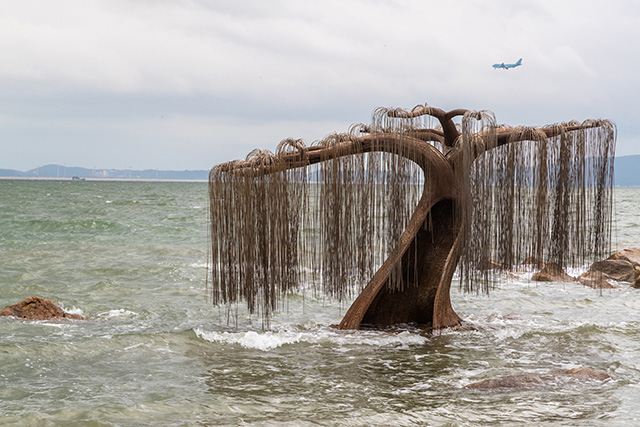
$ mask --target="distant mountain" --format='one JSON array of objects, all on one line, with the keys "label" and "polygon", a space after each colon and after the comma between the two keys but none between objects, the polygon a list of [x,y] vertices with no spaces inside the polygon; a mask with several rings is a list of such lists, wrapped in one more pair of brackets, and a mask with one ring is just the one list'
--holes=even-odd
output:
[{"label": "distant mountain", "polygon": [[614,162],[615,178],[615,185],[620,186],[640,186],[640,155],[632,155],[626,156],[616,157]]},{"label": "distant mountain", "polygon": [[0,169],[0,177],[21,177],[26,175],[22,172],[18,171],[9,169]]},{"label": "distant mountain", "polygon": [[[77,167],[66,167],[61,165],[51,164],[24,172],[8,169],[0,169],[0,177],[43,177],[47,178],[64,177],[70,178],[76,176],[80,178],[112,178],[153,180],[151,179],[178,180],[208,180],[209,170],[185,170],[181,171],[169,170],[155,170],[149,169],[143,170],[121,169],[92,169]],[[615,186],[640,186],[640,155],[615,157]],[[318,181],[320,176],[314,176]]]}]

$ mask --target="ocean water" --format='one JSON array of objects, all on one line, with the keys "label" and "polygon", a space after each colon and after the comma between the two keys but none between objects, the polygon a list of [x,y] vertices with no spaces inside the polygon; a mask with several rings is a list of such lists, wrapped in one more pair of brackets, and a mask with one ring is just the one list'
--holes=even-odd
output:
[{"label": "ocean water", "polygon": [[[25,426],[292,425],[505,426],[509,425],[624,426],[640,424],[640,290],[622,284],[615,289],[598,291],[573,283],[533,283],[525,279],[500,278],[490,296],[465,295],[452,286],[453,307],[466,320],[464,328],[435,336],[411,327],[390,331],[338,331],[329,326],[339,322],[347,307],[332,301],[291,294],[285,311],[275,315],[268,330],[263,330],[261,319],[248,317],[243,307],[229,309],[210,306],[205,299],[207,244],[207,187],[205,183],[27,181],[0,181],[0,308],[34,295],[52,299],[68,311],[85,315],[88,321],[27,321],[0,317],[0,424]],[[529,389],[478,391],[463,388],[473,382],[512,374],[548,372],[584,366],[607,372],[612,378],[604,381],[561,380]],[[616,224],[614,248],[640,247],[640,189],[616,189]]]}]

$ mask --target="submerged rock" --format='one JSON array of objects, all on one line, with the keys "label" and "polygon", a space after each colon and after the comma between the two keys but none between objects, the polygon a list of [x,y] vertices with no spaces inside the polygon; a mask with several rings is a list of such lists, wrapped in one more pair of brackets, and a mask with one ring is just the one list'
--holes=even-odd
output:
[{"label": "submerged rock", "polygon": [[559,370],[555,372],[556,375],[561,376],[565,376],[574,378],[579,379],[584,379],[605,380],[611,378],[611,376],[605,372],[586,367],[580,367],[571,369],[567,370]]},{"label": "submerged rock", "polygon": [[543,268],[538,272],[534,274],[531,278],[532,281],[557,282],[568,282],[575,281],[575,278],[569,275],[557,264],[553,262],[550,262],[545,264]]},{"label": "submerged rock", "polygon": [[0,316],[11,316],[31,320],[43,320],[67,318],[68,319],[82,320],[86,319],[82,315],[66,313],[51,300],[41,298],[36,296],[26,298],[24,301],[11,305],[7,306],[0,311]]},{"label": "submerged rock", "polygon": [[495,379],[490,379],[470,384],[464,387],[471,389],[485,389],[508,388],[522,388],[540,385],[553,379],[554,377],[550,375],[545,376],[534,374],[522,374],[518,375],[508,376]]},{"label": "submerged rock", "polygon": [[608,289],[616,287],[606,280],[606,277],[603,273],[595,271],[588,271],[580,275],[577,279],[578,282],[586,286],[596,289]]},{"label": "submerged rock", "polygon": [[486,380],[470,384],[464,387],[470,389],[486,389],[509,388],[523,388],[539,386],[549,383],[561,377],[585,380],[604,380],[611,378],[607,373],[590,368],[584,367],[580,367],[566,370],[557,370],[549,374],[521,374]]}]

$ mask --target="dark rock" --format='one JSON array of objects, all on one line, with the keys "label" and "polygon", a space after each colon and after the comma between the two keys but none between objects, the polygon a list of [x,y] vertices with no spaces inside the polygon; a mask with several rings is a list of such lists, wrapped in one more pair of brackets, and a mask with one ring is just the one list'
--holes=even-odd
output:
[{"label": "dark rock", "polygon": [[85,319],[82,315],[66,313],[51,300],[45,299],[35,296],[26,298],[24,301],[11,305],[7,306],[0,311],[0,316],[11,316],[31,320],[39,320],[60,319],[64,318],[68,319],[83,320]]},{"label": "dark rock", "polygon": [[498,270],[505,269],[504,265],[492,259],[484,259],[477,263],[476,268],[481,271],[485,271],[489,270],[498,269]]},{"label": "dark rock", "polygon": [[604,273],[595,271],[588,271],[580,275],[577,279],[578,282],[586,286],[596,289],[605,289],[616,288],[612,284],[607,281]]},{"label": "dark rock", "polygon": [[573,277],[569,275],[557,264],[553,262],[550,262],[545,264],[543,268],[538,272],[534,274],[531,278],[532,281],[557,282],[567,282],[576,281]]},{"label": "dark rock", "polygon": [[602,273],[609,279],[624,282],[631,282],[635,277],[635,273],[633,264],[627,260],[617,259],[612,259],[608,258],[608,259],[596,262],[591,265],[590,270]]},{"label": "dark rock", "polygon": [[591,271],[595,271],[603,273],[607,279],[625,282],[635,283],[640,274],[640,248],[629,248],[615,252],[607,259],[593,263],[590,268]]},{"label": "dark rock", "polygon": [[617,260],[624,260],[630,262],[635,265],[640,266],[640,248],[628,248],[616,252],[611,255],[608,259]]},{"label": "dark rock", "polygon": [[536,257],[530,256],[523,261],[523,265],[532,265],[538,268],[542,268],[544,266],[544,262]]},{"label": "dark rock", "polygon": [[598,371],[594,369],[585,367],[581,367],[565,370],[557,370],[549,374],[523,374],[508,376],[500,378],[486,380],[470,384],[464,387],[471,389],[485,389],[508,388],[523,388],[539,386],[549,383],[559,378],[568,378],[584,380],[603,380],[611,378],[606,372]]}]

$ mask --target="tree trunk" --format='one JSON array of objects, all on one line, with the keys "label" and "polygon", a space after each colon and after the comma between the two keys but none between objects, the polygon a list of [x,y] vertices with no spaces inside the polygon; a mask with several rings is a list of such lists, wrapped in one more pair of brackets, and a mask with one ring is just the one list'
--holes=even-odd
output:
[{"label": "tree trunk", "polygon": [[[449,296],[450,283],[460,256],[460,234],[462,230],[461,216],[456,212],[456,202],[454,198],[430,199],[425,202],[429,195],[424,195],[401,239],[400,244],[383,264],[349,309],[339,325],[340,329],[359,329],[362,325],[383,326],[406,323],[416,323],[430,325],[435,329],[459,325],[461,319],[452,308]],[[396,291],[388,285],[392,275],[399,275],[401,285]],[[395,264],[398,255],[402,257],[401,263]]]}]

